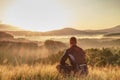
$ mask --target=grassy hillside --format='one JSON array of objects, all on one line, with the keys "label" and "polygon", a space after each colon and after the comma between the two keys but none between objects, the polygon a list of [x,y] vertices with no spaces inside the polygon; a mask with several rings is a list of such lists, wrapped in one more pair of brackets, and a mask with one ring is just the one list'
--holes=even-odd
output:
[{"label": "grassy hillside", "polygon": [[[60,59],[63,54],[63,51],[58,52],[60,53],[54,54],[51,53],[51,55],[44,57],[40,57],[34,52],[38,52],[36,50],[31,48],[31,51],[30,49],[26,51],[25,47],[24,49],[23,47],[20,52],[23,52],[20,54],[13,54],[7,49],[6,53],[2,53],[0,52],[0,72],[0,80],[119,80],[120,72],[120,49],[118,48],[113,48],[93,49],[87,49],[86,51],[87,59],[89,67],[89,72],[88,76],[84,77],[84,76],[75,77],[71,76],[66,76],[66,77],[58,73],[56,69],[56,65],[58,64]],[[14,49],[13,52],[13,53],[18,51]],[[41,51],[42,50],[38,51],[41,52]],[[47,54],[42,54],[45,55]]]},{"label": "grassy hillside", "polygon": [[110,67],[109,65],[109,67],[99,68],[95,67],[93,68],[89,67],[89,73],[87,77],[82,76],[76,77],[71,76],[67,77],[67,76],[65,77],[60,74],[56,71],[56,67],[55,69],[56,64],[54,65],[47,65],[39,64],[37,65],[31,66],[25,65],[17,66],[13,67],[15,66],[0,66],[0,80],[119,80],[120,74],[120,68],[118,66],[114,67]]},{"label": "grassy hillside", "polygon": [[[89,73],[87,77],[81,76],[78,77],[68,76],[65,77],[57,72],[56,67],[57,64],[59,64],[60,59],[64,52],[67,46],[63,43],[58,41],[46,40],[42,45],[38,45],[38,42],[29,42],[31,41],[25,42],[6,41],[0,41],[0,80],[119,80],[120,72],[120,47],[102,48],[93,48],[87,49],[85,50],[87,59],[87,61],[89,68]],[[91,42],[91,44],[96,45],[93,43],[95,43],[93,39]],[[118,45],[119,44],[119,40],[116,41]],[[112,43],[111,43],[112,45],[114,44]],[[105,45],[105,42],[104,43]]]},{"label": "grassy hillside", "polygon": [[11,35],[5,32],[0,31],[0,40],[5,39],[10,40],[8,39],[12,39],[15,38]]},{"label": "grassy hillside", "polygon": [[[20,42],[4,41],[0,41],[0,64],[11,64],[15,65],[20,64],[18,65],[26,63],[29,64],[33,64],[37,62],[41,62],[46,63],[48,62],[53,64],[58,62],[64,51],[67,47],[67,45],[63,43],[58,41],[47,40],[43,43],[40,44],[42,45],[38,45],[38,42]],[[106,64],[115,65],[120,65],[120,59],[119,61],[120,54],[120,50],[119,46],[118,48],[104,48],[100,47],[102,48],[95,48],[87,49],[85,50],[87,54],[86,54],[88,59],[88,63],[91,65],[103,65],[105,66]],[[93,45],[96,46],[100,45],[101,44],[96,44],[94,43],[98,43],[94,41],[92,42],[91,43],[92,47]],[[113,46],[114,44],[112,43],[116,42],[116,44],[119,44],[119,40],[115,40],[117,41],[110,42]],[[87,40],[86,43],[87,45],[91,45],[87,43]],[[106,41],[105,43],[104,41],[104,45],[106,45]],[[109,41],[107,42],[108,44],[109,42]],[[92,57],[93,55],[94,57],[94,58]],[[101,45],[103,44],[102,42]]]},{"label": "grassy hillside", "polygon": [[7,24],[4,24],[0,23],[0,31],[22,31],[23,29],[18,28],[18,27]]}]

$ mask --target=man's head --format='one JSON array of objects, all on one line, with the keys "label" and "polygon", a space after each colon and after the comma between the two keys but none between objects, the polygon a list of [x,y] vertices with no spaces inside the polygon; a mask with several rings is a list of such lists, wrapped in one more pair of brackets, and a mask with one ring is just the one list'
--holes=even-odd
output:
[{"label": "man's head", "polygon": [[70,45],[72,46],[77,44],[77,39],[75,37],[71,37],[70,40]]}]

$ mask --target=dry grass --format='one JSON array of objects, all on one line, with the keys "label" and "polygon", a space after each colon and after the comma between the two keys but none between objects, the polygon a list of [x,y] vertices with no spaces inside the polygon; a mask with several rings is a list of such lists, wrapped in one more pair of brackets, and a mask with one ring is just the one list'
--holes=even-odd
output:
[{"label": "dry grass", "polygon": [[98,67],[93,68],[89,67],[89,73],[87,77],[78,77],[80,78],[72,77],[67,77],[65,78],[57,72],[55,66],[57,65],[50,65],[36,64],[38,65],[31,66],[25,65],[17,66],[13,66],[7,65],[5,66],[1,65],[0,68],[0,80],[119,80],[120,78],[119,79],[120,75],[120,67],[112,67],[108,66],[110,67],[100,68],[96,68]]}]

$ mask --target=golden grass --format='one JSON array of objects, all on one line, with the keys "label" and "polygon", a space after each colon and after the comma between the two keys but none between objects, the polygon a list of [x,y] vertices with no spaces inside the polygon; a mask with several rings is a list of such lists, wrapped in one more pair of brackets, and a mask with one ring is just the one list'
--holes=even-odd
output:
[{"label": "golden grass", "polygon": [[31,66],[27,65],[15,66],[6,65],[6,66],[1,65],[0,68],[0,80],[119,80],[120,78],[119,79],[120,75],[120,67],[112,67],[108,66],[110,67],[100,68],[97,67],[93,68],[89,67],[89,73],[87,77],[78,77],[80,78],[76,77],[78,78],[74,77],[66,77],[66,78],[59,74],[56,69],[56,64],[54,65],[50,65],[36,64],[38,65]]}]

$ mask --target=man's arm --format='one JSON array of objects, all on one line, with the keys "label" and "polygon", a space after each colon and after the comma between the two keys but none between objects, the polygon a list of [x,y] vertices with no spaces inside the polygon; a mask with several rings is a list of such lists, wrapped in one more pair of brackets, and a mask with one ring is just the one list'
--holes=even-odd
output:
[{"label": "man's arm", "polygon": [[68,56],[68,51],[66,50],[60,61],[61,66],[62,65],[63,65],[67,64],[64,62],[67,60]]}]

